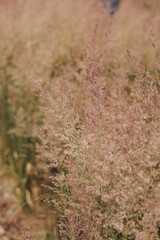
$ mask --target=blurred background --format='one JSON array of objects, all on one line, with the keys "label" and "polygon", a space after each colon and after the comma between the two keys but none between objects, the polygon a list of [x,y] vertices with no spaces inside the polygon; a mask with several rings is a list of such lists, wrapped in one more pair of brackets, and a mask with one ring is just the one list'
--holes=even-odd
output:
[{"label": "blurred background", "polygon": [[34,79],[49,79],[57,81],[62,79],[68,82],[72,92],[77,96],[78,92],[78,85],[76,80],[76,76],[81,77],[85,49],[95,44],[101,57],[101,60],[106,67],[106,79],[109,75],[110,69],[114,64],[115,58],[120,59],[121,69],[130,69],[130,64],[127,59],[127,48],[134,54],[143,56],[145,65],[153,73],[155,69],[155,63],[151,40],[152,36],[151,31],[155,33],[158,39],[160,31],[160,0],[125,0],[108,2],[104,0],[20,0],[0,0],[0,120],[0,239],[5,240],[31,239],[30,234],[34,239],[43,240],[55,240],[59,239],[56,223],[56,215],[53,210],[54,206],[43,201],[46,195],[50,196],[50,190],[41,186],[49,183],[49,176],[53,173],[53,169],[47,169],[48,161],[38,155],[41,142],[36,129],[43,126],[44,118],[43,113],[38,109],[42,101],[38,95],[38,91],[33,85]]}]

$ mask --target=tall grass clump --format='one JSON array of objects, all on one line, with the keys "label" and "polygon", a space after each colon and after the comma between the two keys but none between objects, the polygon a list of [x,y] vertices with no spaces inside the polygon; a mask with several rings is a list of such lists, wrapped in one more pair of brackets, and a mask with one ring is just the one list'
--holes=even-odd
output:
[{"label": "tall grass clump", "polygon": [[[151,50],[155,64],[154,72],[147,66],[143,56],[135,57],[130,50],[126,50],[126,58],[129,64],[125,69],[117,59],[113,59],[112,65],[107,76],[107,67],[103,61],[103,46],[96,45],[96,32],[95,34],[90,49],[85,51],[81,65],[82,69],[80,73],[75,76],[79,89],[79,94],[75,93],[70,86],[69,79],[50,81],[35,81],[35,85],[40,92],[40,96],[43,100],[42,110],[46,118],[44,126],[39,129],[42,144],[40,151],[43,158],[48,160],[54,172],[51,177],[53,186],[48,187],[54,192],[51,200],[54,204],[58,215],[58,224],[61,239],[75,240],[82,239],[98,240],[103,239],[114,240],[122,239],[127,240],[158,239],[160,235],[160,214],[159,209],[160,189],[159,166],[160,152],[159,137],[160,133],[159,118],[160,114],[159,75],[159,48],[155,41],[153,32],[151,35],[152,45]],[[71,73],[75,72],[72,67]]]}]

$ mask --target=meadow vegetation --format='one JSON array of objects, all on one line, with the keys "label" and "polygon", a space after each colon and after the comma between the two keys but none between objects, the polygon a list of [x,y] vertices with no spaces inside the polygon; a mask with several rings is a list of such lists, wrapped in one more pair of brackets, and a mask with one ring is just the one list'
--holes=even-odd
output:
[{"label": "meadow vegetation", "polygon": [[[56,216],[59,235],[59,239],[72,240],[99,240],[103,239],[112,240],[145,240],[160,239],[160,144],[159,140],[160,130],[159,122],[160,110],[160,69],[159,14],[160,4],[159,0],[121,1],[120,7],[114,16],[110,17],[106,10],[102,8],[102,1],[92,0],[27,0],[15,0],[0,0],[0,31],[1,35],[0,44],[0,124],[1,128],[0,145],[0,161],[1,169],[8,173],[15,180],[15,193],[19,198],[24,211],[35,211],[39,206],[39,197],[44,193],[40,183],[45,183],[46,189],[51,193],[43,198],[52,205],[51,210]],[[52,233],[42,239],[56,239]]]}]

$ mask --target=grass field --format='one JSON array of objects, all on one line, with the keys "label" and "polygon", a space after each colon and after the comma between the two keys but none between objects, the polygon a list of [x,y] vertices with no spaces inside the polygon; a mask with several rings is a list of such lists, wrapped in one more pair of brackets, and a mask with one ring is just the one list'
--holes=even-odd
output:
[{"label": "grass field", "polygon": [[[132,1],[122,0],[116,13],[111,17],[108,12],[104,9],[100,0],[14,0],[0,0],[0,134],[0,178],[1,186],[0,190],[2,215],[5,211],[10,211],[11,217],[0,216],[0,239],[31,239],[29,235],[38,240],[55,240],[59,239],[76,240],[99,240],[103,239],[112,240],[145,240],[160,239],[160,214],[159,195],[160,189],[159,166],[160,152],[159,137],[160,129],[159,125],[160,103],[159,92],[160,64],[160,43],[159,39],[160,31],[160,0],[136,0]],[[8,218],[13,220],[11,222],[16,233],[12,234]],[[28,235],[22,234],[22,230],[29,231]],[[14,205],[10,206],[12,198]],[[21,212],[22,219],[18,219]],[[8,195],[5,199],[5,191]]]}]

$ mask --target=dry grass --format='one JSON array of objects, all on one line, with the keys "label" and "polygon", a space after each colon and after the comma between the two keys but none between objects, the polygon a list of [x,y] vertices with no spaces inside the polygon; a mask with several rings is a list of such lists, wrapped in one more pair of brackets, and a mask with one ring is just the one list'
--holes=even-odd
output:
[{"label": "dry grass", "polygon": [[[82,107],[85,100],[83,93],[79,86],[79,82],[83,79],[87,79],[85,58],[86,48],[91,59],[98,59],[100,77],[103,83],[109,82],[114,89],[114,77],[121,75],[132,75],[138,72],[137,60],[140,56],[144,63],[145,68],[154,76],[159,69],[158,63],[155,57],[155,50],[152,45],[156,44],[156,52],[158,55],[159,43],[156,39],[159,38],[160,18],[159,14],[160,2],[157,0],[130,1],[122,0],[118,12],[111,18],[102,7],[101,1],[91,0],[66,0],[62,1],[58,0],[14,0],[0,0],[0,73],[0,117],[1,137],[0,141],[1,153],[0,161],[16,180],[17,193],[21,200],[22,204],[27,206],[32,209],[36,208],[35,199],[39,191],[39,183],[50,174],[42,167],[47,164],[45,160],[41,161],[36,154],[37,150],[36,145],[38,141],[35,125],[41,126],[44,122],[44,114],[39,110],[40,98],[34,95],[38,91],[33,88],[30,78],[37,79],[46,79],[44,82],[51,80],[52,84],[59,82],[69,86],[69,90],[72,92],[76,109],[83,119]],[[52,120],[50,120],[49,124],[52,124]],[[132,56],[129,59],[128,54]],[[129,51],[127,55],[127,48]]]}]

